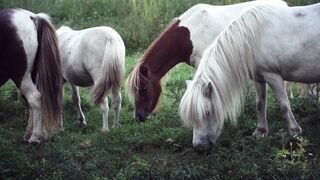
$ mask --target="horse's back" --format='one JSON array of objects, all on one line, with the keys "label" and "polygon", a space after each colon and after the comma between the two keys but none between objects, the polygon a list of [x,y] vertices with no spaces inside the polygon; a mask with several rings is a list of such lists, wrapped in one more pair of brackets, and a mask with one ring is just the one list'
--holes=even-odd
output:
[{"label": "horse's back", "polygon": [[[7,9],[0,11],[0,69],[0,86],[8,80],[8,79],[12,79],[19,88],[24,74],[27,68],[28,63],[33,64],[33,62],[27,62],[28,57],[34,57],[37,49],[37,40],[35,28],[34,24],[29,24],[32,22],[29,15],[33,14],[27,11],[16,9]],[[33,46],[36,49],[32,49]],[[29,49],[24,49],[27,47]]]},{"label": "horse's back", "polygon": [[116,31],[109,27],[104,26],[95,27],[81,30],[70,30],[63,33],[58,33],[59,42],[62,64],[63,74],[66,80],[70,82],[79,86],[92,86],[94,82],[92,75],[95,74],[91,71],[100,69],[104,56],[107,41],[114,40],[123,42],[120,36]]},{"label": "horse's back", "polygon": [[318,71],[320,67],[319,58],[320,60],[320,44],[319,40],[320,34],[318,30],[320,27],[320,3],[314,5],[298,7],[279,7],[273,9],[273,16],[268,19],[268,25],[261,35],[261,39],[260,50],[256,52],[256,62],[257,68],[261,73],[268,72],[272,69],[272,72],[281,72],[281,75],[285,80],[294,81],[305,83],[320,82],[320,72]]},{"label": "horse's back", "polygon": [[[69,55],[67,56],[71,55],[69,58],[65,57],[64,59],[68,61],[74,61],[72,60],[78,61],[80,56],[81,58],[85,57],[87,56],[89,52],[91,56],[93,55],[99,57],[103,56],[104,48],[107,40],[116,38],[117,39],[121,38],[119,34],[116,31],[109,27],[103,26],[99,26],[101,27],[95,27],[82,30],[76,30],[78,31],[71,30],[66,37],[64,34],[59,34],[58,32],[59,43],[62,48],[60,48],[62,51],[61,55],[64,56]],[[76,56],[76,57],[72,58],[72,55]]]},{"label": "horse's back", "polygon": [[190,37],[193,44],[193,50],[190,61],[196,68],[200,61],[204,51],[214,40],[226,26],[243,12],[252,7],[258,4],[268,3],[269,4],[285,4],[285,2],[276,0],[260,0],[258,1],[254,1],[248,2],[229,5],[219,5],[219,6],[204,4],[198,4],[192,7],[180,16],[178,18],[182,21],[178,26],[183,26],[188,28],[190,32]]}]

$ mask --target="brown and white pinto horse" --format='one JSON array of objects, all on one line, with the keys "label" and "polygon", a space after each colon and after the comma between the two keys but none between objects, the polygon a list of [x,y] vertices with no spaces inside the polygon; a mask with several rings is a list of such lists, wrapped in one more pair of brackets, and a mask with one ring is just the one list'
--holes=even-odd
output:
[{"label": "brown and white pinto horse", "polygon": [[62,76],[59,55],[57,40],[55,30],[51,24],[48,15],[42,13],[37,14],[21,9],[6,9],[0,11],[0,86],[10,79],[14,82],[16,86],[28,103],[29,112],[28,125],[27,130],[24,136],[25,140],[31,143],[38,143],[47,137],[46,125],[49,131],[61,127],[62,123],[61,115],[62,93]]},{"label": "brown and white pinto horse", "polygon": [[[135,119],[138,121],[145,121],[148,116],[153,112],[158,102],[162,90],[160,80],[169,70],[179,63],[184,62],[196,68],[200,62],[200,60],[205,50],[230,22],[242,12],[258,4],[287,4],[283,1],[279,0],[259,0],[255,1],[223,6],[215,6],[203,4],[199,4],[192,7],[173,21],[163,33],[153,42],[135,68],[128,77],[128,89],[135,99]],[[259,122],[263,121],[266,118],[265,113],[266,104],[262,104],[258,104]],[[263,135],[268,133],[268,129],[258,127],[254,134],[259,135]],[[265,95],[261,95],[258,90],[257,95],[257,102],[265,102]]]}]

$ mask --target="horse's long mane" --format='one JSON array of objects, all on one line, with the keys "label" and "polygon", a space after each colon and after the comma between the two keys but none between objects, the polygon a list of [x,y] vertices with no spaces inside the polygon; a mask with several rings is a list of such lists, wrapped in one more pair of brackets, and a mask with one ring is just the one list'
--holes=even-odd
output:
[{"label": "horse's long mane", "polygon": [[179,21],[179,20],[175,18],[175,19],[172,20],[166,28],[160,35],[148,48],[143,56],[139,61],[135,68],[133,70],[129,75],[126,81],[127,87],[127,89],[131,98],[137,96],[136,92],[139,87],[141,77],[142,78],[149,82],[149,80],[139,72],[141,67],[148,58],[150,55],[150,54],[156,47],[162,39],[164,34],[166,34],[171,27]]},{"label": "horse's long mane", "polygon": [[[257,40],[261,32],[264,28],[267,22],[267,18],[272,16],[272,7],[269,5],[259,4],[240,14],[241,15],[228,25],[209,47],[205,51],[193,81],[187,89],[180,103],[180,112],[182,120],[189,126],[200,125],[205,118],[208,100],[208,98],[213,108],[213,113],[215,117],[218,128],[222,128],[225,119],[229,117],[234,123],[241,109],[242,96],[242,87],[244,83],[255,76],[254,51],[257,44]],[[207,97],[203,94],[208,94],[208,84],[210,84],[211,89],[209,97]]]}]

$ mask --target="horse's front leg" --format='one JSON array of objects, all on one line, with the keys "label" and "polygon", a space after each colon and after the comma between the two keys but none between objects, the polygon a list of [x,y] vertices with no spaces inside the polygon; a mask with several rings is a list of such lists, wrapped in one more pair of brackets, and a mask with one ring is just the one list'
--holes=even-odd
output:
[{"label": "horse's front leg", "polygon": [[81,107],[81,101],[79,93],[79,87],[72,84],[70,84],[72,89],[72,99],[74,104],[77,108],[77,117],[79,121],[81,126],[85,126],[87,125],[85,117]]},{"label": "horse's front leg", "polygon": [[22,94],[26,99],[28,103],[29,107],[29,120],[26,134],[25,138],[29,138],[29,133],[28,131],[32,129],[32,131],[31,135],[29,139],[29,143],[40,143],[42,140],[47,138],[47,133],[42,119],[41,108],[41,96],[39,92],[33,83],[30,77],[28,76],[23,79],[23,80],[20,87],[20,90]]},{"label": "horse's front leg", "polygon": [[281,76],[274,74],[267,74],[266,76],[265,74],[265,79],[268,83],[275,93],[276,97],[279,102],[281,111],[284,118],[286,119],[288,126],[289,133],[294,136],[298,135],[298,134],[302,133],[302,130],[298,123],[296,121],[294,117],[291,109],[289,100],[286,92],[285,89],[283,80]]},{"label": "horse's front leg", "polygon": [[102,132],[104,132],[109,131],[108,120],[109,107],[108,102],[108,98],[106,95],[101,105],[100,106],[103,112],[103,123]]},{"label": "horse's front leg", "polygon": [[257,127],[253,134],[255,136],[259,137],[263,137],[267,135],[268,133],[268,127],[267,123],[266,114],[267,101],[266,97],[267,95],[266,86],[266,82],[257,82],[256,80],[255,84],[256,90],[256,105],[258,112],[258,122]]},{"label": "horse's front leg", "polygon": [[113,128],[119,128],[120,126],[120,122],[119,124],[120,119],[120,115],[121,103],[121,92],[120,88],[113,88],[112,90],[113,96],[113,100],[114,116],[114,121]]}]

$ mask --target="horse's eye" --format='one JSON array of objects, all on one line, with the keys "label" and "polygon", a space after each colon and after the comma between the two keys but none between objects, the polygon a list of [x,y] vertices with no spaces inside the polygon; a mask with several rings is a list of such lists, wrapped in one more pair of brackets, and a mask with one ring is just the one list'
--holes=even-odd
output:
[{"label": "horse's eye", "polygon": [[205,114],[206,117],[209,117],[210,116],[210,112],[208,111],[206,111]]}]

